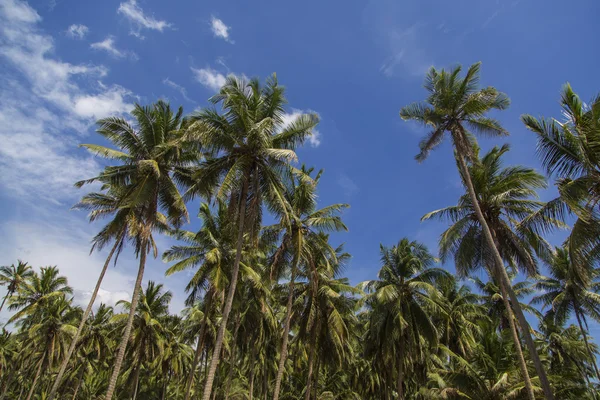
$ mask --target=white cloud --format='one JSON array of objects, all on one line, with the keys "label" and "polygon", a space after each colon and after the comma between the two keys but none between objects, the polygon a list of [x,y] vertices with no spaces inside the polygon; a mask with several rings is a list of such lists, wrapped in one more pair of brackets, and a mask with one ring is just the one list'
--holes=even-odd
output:
[{"label": "white cloud", "polygon": [[142,9],[138,5],[136,0],[129,0],[120,4],[117,12],[123,15],[131,22],[132,26],[131,34],[141,39],[145,38],[141,34],[141,30],[144,29],[156,30],[161,32],[165,29],[173,26],[169,23],[163,20],[158,20],[151,16],[146,15]]},{"label": "white cloud", "polygon": [[124,114],[129,112],[135,107],[123,99],[132,96],[131,92],[119,86],[113,86],[113,87],[97,95],[83,95],[76,98],[74,104],[74,112],[83,118],[91,118],[98,119],[107,117],[116,114]]},{"label": "white cloud", "polygon": [[213,16],[211,19],[211,28],[213,33],[215,37],[221,38],[228,42],[233,44],[235,42],[229,38],[229,31],[232,27],[227,26],[223,21]]},{"label": "white cloud", "polygon": [[66,32],[69,37],[77,39],[82,39],[86,36],[89,31],[88,27],[82,24],[73,24],[68,28]]},{"label": "white cloud", "polygon": [[181,94],[184,99],[190,102],[194,101],[188,97],[186,89],[182,86],[172,81],[168,78],[165,78],[162,83],[177,91]]},{"label": "white cloud", "polygon": [[414,24],[409,27],[401,30],[395,29],[390,30],[387,34],[387,38],[390,51],[392,54],[381,66],[380,71],[389,77],[394,76],[397,72],[400,69],[414,76],[423,76],[432,64],[432,62],[419,38],[419,24]]},{"label": "white cloud", "polygon": [[344,173],[343,173],[341,174],[340,174],[337,180],[337,184],[341,187],[345,195],[348,197],[352,196],[358,192],[359,188],[357,184],[348,176]]},{"label": "white cloud", "polygon": [[113,36],[108,36],[106,39],[100,42],[92,43],[90,46],[92,49],[104,51],[113,56],[117,58],[122,58],[127,56],[134,60],[138,59],[137,55],[133,52],[120,50],[115,47],[115,40]]},{"label": "white cloud", "polygon": [[208,67],[207,68],[197,69],[192,67],[191,69],[195,76],[196,80],[206,87],[214,91],[218,91],[226,82],[226,77],[222,74],[215,70]]},{"label": "white cloud", "polygon": [[[285,127],[292,123],[295,119],[304,114],[310,113],[319,115],[315,111],[309,110],[304,110],[292,109],[290,113],[283,114],[283,122],[282,127]],[[311,147],[318,147],[321,143],[321,133],[316,129],[312,129],[312,135],[308,137],[308,142]]]}]

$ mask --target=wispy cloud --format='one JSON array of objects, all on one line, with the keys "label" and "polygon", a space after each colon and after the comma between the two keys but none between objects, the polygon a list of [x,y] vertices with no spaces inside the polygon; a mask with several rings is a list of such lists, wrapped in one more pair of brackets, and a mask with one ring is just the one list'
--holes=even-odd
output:
[{"label": "wispy cloud", "polygon": [[191,67],[191,69],[194,75],[196,80],[204,86],[214,91],[218,91],[226,82],[226,77],[222,74],[215,70],[209,67],[199,69]]},{"label": "wispy cloud", "polygon": [[90,46],[92,49],[104,51],[110,55],[117,58],[123,58],[128,57],[135,61],[139,58],[137,56],[134,52],[121,50],[115,47],[115,40],[113,36],[109,36],[100,42],[92,43]]},{"label": "wispy cloud", "polygon": [[[310,110],[301,110],[293,108],[290,113],[285,113],[283,116],[283,125],[282,123],[283,129],[289,125],[294,122],[297,118],[305,114],[319,114],[314,111]],[[321,134],[317,129],[313,129],[312,134],[307,139],[310,146],[316,148],[321,144]]]},{"label": "wispy cloud", "polygon": [[342,173],[338,176],[337,183],[341,188],[346,196],[348,197],[352,196],[358,192],[359,188],[357,184],[347,175],[344,173]]},{"label": "wispy cloud", "polygon": [[182,86],[172,81],[168,78],[163,79],[163,83],[174,90],[178,91],[181,94],[184,99],[190,102],[195,102],[187,96],[187,90]]},{"label": "wispy cloud", "polygon": [[219,37],[232,44],[234,44],[234,41],[230,39],[229,31],[231,27],[226,25],[222,20],[212,16],[211,21],[211,28],[213,33],[215,37]]},{"label": "wispy cloud", "polygon": [[82,39],[87,35],[89,31],[88,27],[82,24],[74,24],[70,26],[69,27],[66,32],[69,37],[76,39]]},{"label": "wispy cloud", "polygon": [[128,19],[132,25],[131,34],[141,39],[145,39],[141,33],[142,29],[156,30],[161,32],[166,29],[172,27],[172,24],[163,20],[159,20],[151,16],[146,15],[142,8],[138,5],[136,0],[129,0],[122,3],[121,2],[117,11]]},{"label": "wispy cloud", "polygon": [[420,29],[420,24],[414,24],[409,27],[402,29],[393,29],[387,32],[387,37],[389,50],[392,55],[385,60],[380,69],[388,77],[394,76],[399,70],[414,76],[422,76],[432,64],[432,60],[426,51],[424,45],[419,41]]}]

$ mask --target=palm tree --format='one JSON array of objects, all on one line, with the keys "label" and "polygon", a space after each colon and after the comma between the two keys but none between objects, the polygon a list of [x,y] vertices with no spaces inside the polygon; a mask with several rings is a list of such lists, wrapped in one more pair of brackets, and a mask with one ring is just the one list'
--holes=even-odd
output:
[{"label": "palm tree", "polygon": [[[539,215],[545,204],[537,200],[536,189],[546,187],[545,178],[530,168],[518,166],[502,168],[502,157],[509,149],[508,145],[492,149],[480,159],[476,160],[469,168],[474,189],[478,196],[478,204],[493,235],[498,249],[504,258],[511,266],[519,268],[530,276],[537,274],[537,265],[534,255],[537,251],[541,256],[548,252],[548,246],[538,233],[554,226],[563,226],[559,222],[547,216]],[[440,237],[440,255],[444,261],[453,254],[455,265],[460,275],[465,276],[484,266],[499,285],[501,294],[499,298],[505,303],[501,311],[509,314],[502,320],[509,323],[522,374],[531,400],[534,396],[533,389],[522,353],[517,331],[512,316],[508,291],[512,286],[507,287],[496,275],[498,268],[491,268],[495,263],[484,236],[469,195],[467,192],[460,199],[457,206],[448,207],[426,214],[422,220],[436,218],[449,220],[452,224]],[[477,147],[473,156],[478,157]]]},{"label": "palm tree", "polygon": [[507,131],[497,121],[486,116],[487,112],[494,109],[501,110],[508,108],[509,98],[492,87],[479,89],[479,80],[480,62],[470,67],[464,78],[459,77],[461,66],[456,67],[448,71],[443,70],[439,71],[432,67],[426,77],[425,87],[430,94],[425,103],[415,103],[401,109],[400,116],[405,120],[414,120],[432,128],[432,132],[420,144],[421,151],[417,157],[418,162],[424,160],[432,149],[441,143],[447,131],[451,136],[461,176],[467,188],[474,211],[494,261],[492,265],[501,284],[507,287],[508,293],[515,306],[515,313],[523,330],[523,334],[541,382],[546,398],[551,400],[554,398],[546,375],[528,328],[528,324],[515,296],[510,287],[510,283],[500,254],[493,235],[481,209],[466,162],[473,161],[473,145],[474,139],[466,129],[467,127],[480,134],[499,136],[508,135]]},{"label": "palm tree", "polygon": [[147,253],[153,250],[156,257],[157,251],[152,235],[154,230],[165,231],[172,227],[179,227],[183,222],[188,220],[187,208],[176,183],[183,181],[185,176],[190,174],[190,166],[199,160],[200,154],[196,145],[187,140],[185,128],[187,124],[182,118],[183,109],[180,107],[175,115],[168,104],[161,100],[151,106],[144,107],[137,104],[131,114],[135,117],[136,126],[131,126],[124,118],[112,117],[98,120],[98,133],[113,143],[119,150],[113,149],[98,145],[84,145],[89,150],[105,158],[119,161],[120,165],[106,167],[100,175],[94,178],[79,182],[77,186],[98,181],[123,191],[117,210],[128,209],[135,213],[134,224],[128,227],[128,234],[132,239],[136,254],[139,258],[139,266],[132,297],[130,310],[114,365],[105,400],[111,400],[122,365],[136,310],[145,266]]},{"label": "palm tree", "polygon": [[274,74],[262,88],[257,79],[248,80],[230,75],[218,94],[210,99],[215,104],[222,103],[224,112],[220,113],[215,109],[205,109],[192,116],[191,131],[213,156],[202,163],[190,183],[189,197],[200,194],[210,198],[214,192],[219,200],[229,201],[229,207],[235,215],[236,231],[236,250],[229,287],[222,313],[222,317],[204,389],[203,400],[209,400],[236,288],[245,234],[249,234],[249,239],[256,239],[260,226],[263,200],[267,202],[270,209],[285,213],[289,208],[282,196],[284,190],[282,180],[289,169],[301,174],[289,164],[297,158],[293,149],[312,133],[312,129],[318,123],[318,117],[313,114],[302,115],[290,124],[283,126],[284,106],[284,88],[278,85]]},{"label": "palm tree", "polygon": [[7,292],[0,305],[0,311],[2,310],[7,299],[11,298],[16,291],[19,290],[24,281],[32,277],[33,273],[34,273],[31,267],[25,262],[18,260],[17,267],[13,264],[10,266],[0,266],[0,286],[7,286]]},{"label": "palm tree", "polygon": [[552,215],[564,216],[565,211],[573,212],[578,218],[569,239],[570,256],[578,259],[574,266],[581,269],[577,271],[585,281],[588,270],[586,261],[600,257],[600,221],[599,217],[600,187],[600,97],[595,97],[589,104],[583,103],[568,83],[562,88],[561,103],[565,120],[561,122],[554,119],[535,118],[530,115],[523,115],[521,119],[527,127],[537,135],[538,139],[537,151],[548,174],[558,177],[557,186],[561,197],[549,203],[548,210]]},{"label": "palm tree", "polygon": [[[380,348],[376,351],[387,353],[388,363],[396,367],[396,391],[399,399],[405,399],[404,382],[404,370],[411,351],[419,347],[420,337],[424,338],[431,345],[435,345],[438,340],[436,327],[426,309],[426,305],[435,306],[431,297],[436,291],[433,282],[449,275],[446,271],[433,267],[435,260],[426,247],[420,243],[403,238],[391,248],[380,246],[382,267],[378,275],[378,280],[365,281],[360,285],[367,293],[363,301],[372,311],[367,340]],[[406,345],[414,347],[407,350]],[[390,359],[393,354],[396,360]]]},{"label": "palm tree", "polygon": [[[347,208],[348,204],[335,204],[318,210],[316,206],[316,186],[322,173],[321,169],[312,182],[308,182],[304,179],[293,178],[284,193],[285,198],[291,206],[289,213],[281,216],[281,220],[278,225],[267,230],[277,234],[284,231],[280,246],[273,256],[273,267],[279,269],[285,260],[291,260],[290,271],[290,280],[288,284],[288,294],[278,369],[274,387],[273,400],[278,400],[287,356],[290,325],[294,293],[294,282],[301,262],[310,263],[311,251],[309,241],[316,242],[319,238],[319,232],[347,230],[338,214],[342,209]],[[335,257],[335,250],[326,243],[322,243],[324,251]],[[302,171],[309,176],[314,169],[307,169],[303,166]]]},{"label": "palm tree", "polygon": [[[158,359],[162,356],[166,333],[161,321],[168,315],[168,307],[173,294],[169,291],[163,291],[163,285],[149,281],[145,290],[141,293],[137,309],[134,318],[133,326],[131,334],[131,344],[129,347],[129,355],[128,359],[131,360],[132,386],[132,400],[136,399],[138,391],[139,378],[141,370],[144,365],[149,365],[151,361]],[[114,322],[125,321],[128,317],[128,313],[124,314],[118,314],[113,317]],[[129,311],[131,307],[131,303],[123,300],[117,303],[117,305],[122,305],[125,310]]]},{"label": "palm tree", "polygon": [[[592,351],[584,325],[587,327],[586,314],[600,322],[600,295],[591,290],[589,286],[579,279],[579,269],[575,266],[568,247],[558,247],[546,262],[551,277],[540,277],[535,285],[536,289],[543,292],[532,300],[534,304],[541,304],[545,307],[551,307],[551,315],[557,325],[561,325],[574,313],[597,379],[600,380],[600,374],[596,361],[596,356]],[[592,277],[597,279],[599,270],[592,270]]]}]

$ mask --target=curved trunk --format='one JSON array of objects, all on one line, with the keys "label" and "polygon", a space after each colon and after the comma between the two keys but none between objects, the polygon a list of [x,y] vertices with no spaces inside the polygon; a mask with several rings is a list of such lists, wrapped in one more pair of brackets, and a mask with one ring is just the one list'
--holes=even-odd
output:
[{"label": "curved trunk", "polygon": [[50,392],[48,400],[53,400],[57,393],[68,364],[77,345],[88,318],[91,312],[99,290],[104,277],[111,260],[123,237],[125,231],[122,231],[111,250],[106,260],[99,276],[90,300],[80,322],[78,329],[72,340],[66,355],[61,365]]},{"label": "curved trunk", "polygon": [[39,363],[39,365],[37,369],[36,374],[32,383],[32,385],[27,397],[27,400],[31,400],[32,397],[36,386],[38,381],[41,374],[42,366],[46,356],[45,352]]},{"label": "curved trunk", "polygon": [[[492,251],[494,257],[496,269],[500,279],[505,285],[511,301],[513,305],[513,309],[521,327],[525,341],[527,345],[540,380],[544,395],[547,400],[554,400],[554,396],[531,335],[529,325],[524,315],[516,295],[513,290],[507,273],[504,267],[504,263],[496,245],[486,220],[482,213],[465,160],[463,155],[459,153],[456,157],[459,163],[460,169],[469,193],[475,213],[484,233],[485,238]],[[453,131],[453,137],[456,135]],[[456,138],[453,139],[458,142]]]},{"label": "curved trunk", "polygon": [[284,371],[288,352],[287,349],[289,338],[290,325],[293,300],[293,290],[296,270],[297,268],[297,262],[292,269],[292,273],[289,285],[289,290],[286,309],[286,312],[280,357],[273,395],[273,400],[278,400]]},{"label": "curved trunk", "polygon": [[78,392],[81,386],[81,382],[82,383],[85,371],[85,369],[82,365],[77,385],[76,386],[72,399],[72,400],[76,400]]},{"label": "curved trunk", "polygon": [[585,345],[596,374],[596,378],[600,381],[600,374],[597,365],[596,361],[596,357],[594,355],[589,344],[586,332],[582,324],[580,314],[578,310],[578,306],[576,304],[575,307],[575,313],[584,341]]},{"label": "curved trunk", "polygon": [[191,395],[191,389],[193,382],[196,368],[200,359],[202,352],[205,333],[207,322],[208,313],[210,312],[210,308],[212,301],[212,295],[208,299],[205,309],[203,318],[203,322],[199,333],[198,342],[193,361],[189,375],[186,384],[184,400],[189,400]]},{"label": "curved trunk", "polygon": [[230,390],[233,376],[233,371],[235,367],[235,359],[237,346],[236,345],[238,332],[241,325],[241,318],[238,316],[234,330],[232,341],[232,348],[230,358],[230,366],[227,379],[226,386],[225,400],[229,399]]},{"label": "curved trunk", "polygon": [[509,301],[508,300],[508,296],[506,288],[503,282],[497,278],[500,286],[503,302],[512,336],[512,338],[519,363],[520,370],[523,377],[528,396],[530,400],[535,400],[535,395],[524,357],[522,350],[520,341],[518,336],[518,332],[514,321],[512,309]]},{"label": "curved trunk", "polygon": [[217,367],[219,363],[220,354],[223,342],[228,319],[232,306],[234,297],[236,290],[240,264],[241,260],[243,243],[247,195],[249,177],[246,176],[240,197],[238,235],[237,239],[236,254],[233,266],[231,279],[227,296],[222,313],[222,317],[214,348],[212,357],[209,368],[202,398],[202,400],[209,400],[211,397],[212,387]]},{"label": "curved trunk", "polygon": [[1,312],[4,306],[6,301],[12,294],[9,290],[6,295],[5,295],[1,304],[0,305],[0,310]]},{"label": "curved trunk", "polygon": [[147,252],[147,244],[145,241],[141,247],[139,268],[135,284],[131,302],[130,310],[125,330],[122,337],[113,372],[109,382],[109,384],[106,395],[104,400],[111,400],[114,393],[126,350],[130,335],[136,310],[140,295],[143,275],[145,267]]}]

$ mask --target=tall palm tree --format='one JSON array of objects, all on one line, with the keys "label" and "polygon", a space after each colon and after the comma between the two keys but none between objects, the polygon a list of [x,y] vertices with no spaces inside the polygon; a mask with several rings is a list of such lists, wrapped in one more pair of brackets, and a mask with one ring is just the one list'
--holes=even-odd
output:
[{"label": "tall palm tree", "polygon": [[[133,326],[131,334],[131,344],[128,348],[132,381],[132,400],[136,399],[138,392],[139,379],[141,370],[145,365],[149,365],[154,360],[159,359],[162,355],[166,333],[165,329],[163,328],[162,321],[168,314],[168,307],[173,294],[169,291],[163,291],[163,284],[157,284],[153,281],[149,281],[145,290],[141,293],[137,309],[134,318]],[[124,321],[128,318],[128,313],[114,315],[113,319],[115,322]],[[129,311],[131,307],[131,302],[121,300],[116,305],[122,305],[125,310]]]},{"label": "tall palm tree", "polygon": [[279,86],[275,74],[262,87],[257,79],[249,80],[232,76],[228,77],[226,83],[211,100],[215,104],[222,104],[222,114],[215,109],[205,109],[192,116],[192,131],[212,156],[202,163],[192,180],[189,191],[190,197],[199,194],[210,198],[214,193],[218,199],[229,202],[229,207],[235,215],[236,231],[236,250],[229,287],[222,312],[222,317],[204,389],[203,400],[209,400],[236,288],[245,235],[256,240],[260,226],[263,201],[267,202],[270,209],[285,213],[289,208],[282,196],[284,189],[282,181],[286,173],[291,169],[298,174],[303,174],[289,165],[297,158],[293,149],[310,135],[318,120],[316,114],[304,114],[285,127],[283,121],[285,100],[283,87]]},{"label": "tall palm tree", "polygon": [[523,115],[521,119],[527,127],[537,135],[538,139],[537,151],[548,174],[556,177],[560,197],[549,203],[548,212],[562,217],[566,211],[576,214],[578,219],[569,238],[570,256],[578,259],[575,266],[579,268],[578,272],[584,280],[589,271],[586,261],[600,257],[600,97],[595,97],[589,104],[583,103],[568,83],[563,86],[561,97],[561,105],[563,109],[563,121],[542,118],[537,119],[529,115]]},{"label": "tall palm tree", "polygon": [[[586,314],[600,322],[600,296],[596,293],[585,283],[579,279],[579,269],[575,266],[568,247],[558,247],[546,261],[550,277],[540,277],[535,285],[536,289],[543,294],[535,296],[532,300],[534,304],[540,304],[551,309],[551,315],[557,325],[562,325],[573,313],[575,316],[597,379],[600,380],[600,372],[597,365],[596,355],[592,352],[584,324],[587,328]],[[593,280],[598,280],[599,270],[593,270],[592,275]]]},{"label": "tall palm tree", "polygon": [[97,132],[110,141],[118,150],[98,145],[84,145],[91,151],[103,157],[117,161],[119,165],[106,167],[99,176],[77,183],[78,186],[98,181],[124,191],[117,210],[130,209],[135,213],[134,224],[127,229],[140,262],[132,297],[130,310],[121,341],[106,395],[105,400],[111,400],[122,365],[139,298],[147,254],[152,250],[157,256],[157,249],[152,235],[154,231],[166,231],[172,227],[176,228],[189,219],[187,209],[178,187],[178,182],[182,182],[190,172],[191,165],[199,160],[200,155],[197,145],[187,140],[186,123],[182,118],[183,110],[180,106],[176,114],[166,102],[160,101],[152,105],[144,107],[137,104],[131,114],[135,119],[135,126],[130,125],[124,118],[112,117],[99,120]]},{"label": "tall palm tree", "polygon": [[2,310],[7,299],[11,298],[16,291],[20,288],[24,281],[30,278],[34,273],[31,267],[25,262],[18,260],[17,267],[13,264],[10,266],[0,266],[0,286],[7,286],[7,292],[0,305],[0,311]]},{"label": "tall palm tree", "polygon": [[[534,256],[536,252],[542,254],[547,253],[547,245],[537,232],[552,226],[562,225],[551,218],[535,217],[545,204],[537,200],[536,189],[546,187],[546,179],[531,168],[516,166],[502,168],[502,156],[510,150],[508,144],[501,147],[494,147],[479,160],[478,149],[474,148],[473,163],[468,168],[474,190],[478,197],[477,203],[486,223],[494,238],[494,242],[502,257],[510,265],[519,268],[529,276],[537,275],[537,263]],[[421,219],[425,220],[435,218],[449,220],[452,224],[440,237],[440,254],[444,262],[450,255],[454,256],[455,265],[460,276],[468,276],[474,269],[485,268],[498,284],[502,294],[500,298],[504,303],[503,312],[508,313],[505,320],[509,323],[521,371],[531,400],[535,397],[512,313],[520,304],[514,304],[514,298],[518,298],[509,281],[508,286],[497,273],[501,268],[504,272],[504,260],[501,267],[497,267],[495,259],[484,234],[469,193],[462,195],[457,206],[448,207],[428,213]],[[524,337],[529,335],[528,325],[521,325]],[[467,187],[466,179],[463,174],[463,181]],[[509,298],[509,291],[515,295]]]},{"label": "tall palm tree", "polygon": [[436,280],[449,276],[446,271],[433,267],[435,259],[423,244],[403,238],[391,248],[380,246],[382,267],[378,274],[378,279],[364,282],[360,285],[367,293],[363,301],[372,311],[369,327],[369,339],[375,346],[379,346],[379,351],[387,354],[387,362],[396,368],[396,391],[399,399],[405,399],[404,383],[405,375],[405,366],[409,361],[410,351],[420,347],[419,343],[422,336],[431,346],[438,342],[437,330],[425,307],[429,305],[435,306],[431,296],[438,290],[432,285]]},{"label": "tall palm tree", "polygon": [[[416,157],[418,161],[423,161],[431,151],[442,142],[447,132],[451,137],[461,177],[467,188],[471,202],[494,261],[493,265],[499,280],[508,287],[509,281],[502,259],[492,233],[481,210],[467,165],[468,161],[474,162],[473,145],[475,139],[466,128],[468,128],[480,134],[491,136],[504,136],[508,134],[498,121],[486,116],[489,111],[506,109],[510,103],[508,97],[493,87],[479,89],[480,62],[471,66],[464,77],[460,77],[461,67],[457,66],[448,71],[443,69],[439,71],[432,67],[426,76],[425,87],[429,94],[426,102],[415,103],[405,107],[399,112],[403,120],[414,120],[433,130],[420,144],[421,151]],[[538,355],[532,338],[528,331],[528,324],[522,311],[517,305],[514,311],[524,331],[524,337],[531,354],[547,398],[553,400],[553,395],[545,372]],[[511,290],[507,288],[513,303],[517,303]]]},{"label": "tall palm tree", "polygon": [[[278,369],[274,387],[273,400],[278,400],[288,351],[288,344],[294,292],[294,284],[300,263],[310,264],[311,252],[309,242],[319,241],[319,232],[347,230],[338,214],[342,209],[347,208],[348,204],[335,204],[317,210],[316,197],[316,187],[322,173],[321,169],[312,182],[308,182],[304,179],[293,178],[287,186],[284,196],[292,208],[287,215],[283,215],[279,224],[271,228],[271,233],[277,233],[284,232],[279,249],[274,253],[273,268],[281,269],[281,264],[286,264],[284,260],[290,260],[290,279],[288,283],[288,294]],[[321,243],[324,251],[330,254],[335,259],[335,251],[327,242]],[[306,170],[303,165],[302,171],[309,177],[313,169]]]}]

